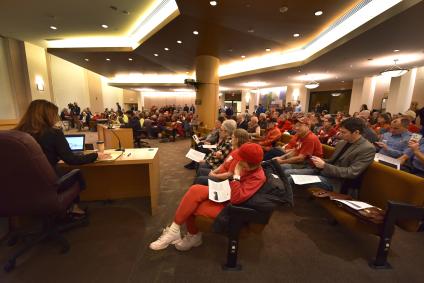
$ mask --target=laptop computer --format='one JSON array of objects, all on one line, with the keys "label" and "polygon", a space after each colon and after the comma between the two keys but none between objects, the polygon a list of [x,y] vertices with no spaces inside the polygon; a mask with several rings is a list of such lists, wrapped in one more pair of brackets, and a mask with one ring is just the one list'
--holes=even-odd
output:
[{"label": "laptop computer", "polygon": [[77,154],[81,154],[84,152],[85,140],[85,135],[83,134],[78,134],[76,135],[65,135],[65,137],[70,147],[71,151]]}]

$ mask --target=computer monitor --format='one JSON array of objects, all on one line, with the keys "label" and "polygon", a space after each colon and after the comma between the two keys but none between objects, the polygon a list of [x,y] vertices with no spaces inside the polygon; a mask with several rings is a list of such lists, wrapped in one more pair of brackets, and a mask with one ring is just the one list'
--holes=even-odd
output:
[{"label": "computer monitor", "polygon": [[65,135],[65,137],[72,151],[84,151],[85,139],[85,135],[81,134],[83,135]]}]

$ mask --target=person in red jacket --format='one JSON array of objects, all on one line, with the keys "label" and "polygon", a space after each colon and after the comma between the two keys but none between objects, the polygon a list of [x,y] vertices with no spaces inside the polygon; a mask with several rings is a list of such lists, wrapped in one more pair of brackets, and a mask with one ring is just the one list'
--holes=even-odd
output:
[{"label": "person in red jacket", "polygon": [[[221,203],[213,201],[209,199],[209,190],[208,186],[200,185],[193,185],[188,190],[183,197],[177,210],[172,224],[166,228],[158,239],[150,244],[151,250],[161,250],[167,248],[170,244],[174,244],[176,248],[181,251],[185,251],[202,244],[202,236],[195,224],[195,216],[199,215],[215,219],[222,209],[226,206],[228,202]],[[265,174],[260,164],[263,158],[263,153],[262,149],[259,145],[252,143],[247,143],[240,146],[237,155],[233,157],[239,160],[234,172],[233,179],[230,183],[231,191],[230,204],[240,204],[244,202],[256,193],[262,186],[266,180]],[[183,239],[181,237],[180,226],[185,224],[188,232]]]},{"label": "person in red jacket", "polygon": [[287,114],[281,114],[278,119],[278,128],[280,129],[281,133],[283,133],[287,131],[292,131],[293,129],[293,124],[287,118]]},{"label": "person in red jacket", "polygon": [[266,152],[270,150],[274,145],[281,137],[281,132],[277,126],[276,124],[277,120],[273,118],[269,120],[266,133],[264,139],[260,140],[258,144],[262,147],[263,151]]},{"label": "person in red jacket", "polygon": [[323,144],[327,144],[328,139],[333,137],[337,132],[334,127],[335,123],[335,119],[332,117],[327,117],[329,118],[324,118],[324,120],[323,127],[319,130],[318,135],[318,137],[321,143]]}]

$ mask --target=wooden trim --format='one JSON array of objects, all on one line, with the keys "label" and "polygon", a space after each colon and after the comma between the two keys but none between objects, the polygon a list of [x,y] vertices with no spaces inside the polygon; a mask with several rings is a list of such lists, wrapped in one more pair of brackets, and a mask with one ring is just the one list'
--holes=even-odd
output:
[{"label": "wooden trim", "polygon": [[9,130],[13,128],[18,124],[19,120],[17,119],[12,119],[8,120],[0,120],[0,130]]}]

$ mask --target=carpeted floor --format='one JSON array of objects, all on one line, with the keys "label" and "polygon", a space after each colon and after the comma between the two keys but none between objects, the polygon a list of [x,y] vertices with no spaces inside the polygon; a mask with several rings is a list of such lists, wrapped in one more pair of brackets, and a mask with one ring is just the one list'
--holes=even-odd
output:
[{"label": "carpeted floor", "polygon": [[[389,262],[395,267],[391,270],[371,270],[366,263],[375,253],[378,238],[361,234],[352,233],[342,227],[329,225],[323,210],[300,194],[296,198],[295,208],[291,210],[277,210],[261,236],[256,236],[242,240],[239,255],[244,269],[240,272],[224,272],[219,265],[224,262],[226,253],[226,237],[214,234],[204,235],[204,245],[187,252],[179,252],[172,247],[162,251],[150,251],[147,245],[159,236],[161,229],[169,224],[181,197],[189,186],[193,179],[194,172],[182,167],[188,160],[184,157],[190,146],[189,140],[181,140],[174,143],[161,143],[150,141],[151,145],[159,147],[161,170],[160,214],[150,217],[145,200],[141,199],[116,201],[111,203],[95,202],[86,204],[90,210],[90,225],[67,232],[65,235],[71,244],[71,250],[65,255],[59,254],[56,243],[45,242],[20,259],[15,270],[9,274],[0,271],[0,282],[34,282],[38,283],[63,282],[201,282],[411,282],[421,282],[424,277],[422,266],[424,259],[424,233],[407,233],[398,229],[394,238]],[[3,264],[13,248],[6,247],[4,243],[0,243],[0,263]],[[95,140],[95,135],[90,133],[87,140]]]}]

